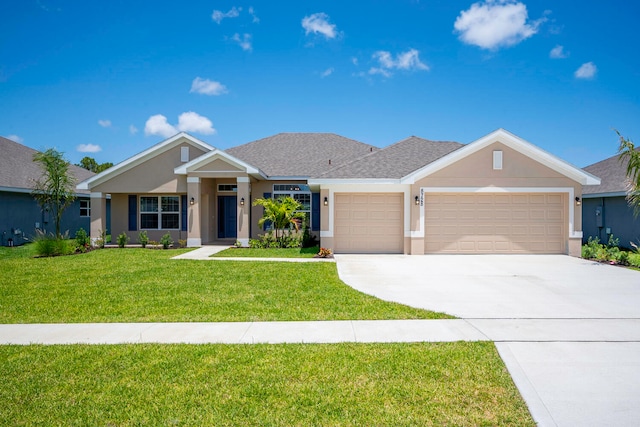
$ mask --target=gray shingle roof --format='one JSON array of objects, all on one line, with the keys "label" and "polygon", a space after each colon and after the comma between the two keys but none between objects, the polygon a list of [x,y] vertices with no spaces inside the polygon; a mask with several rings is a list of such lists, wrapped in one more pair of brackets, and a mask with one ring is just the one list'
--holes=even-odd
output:
[{"label": "gray shingle roof", "polygon": [[294,176],[307,177],[319,175],[333,167],[340,165],[379,150],[379,148],[331,133],[282,133],[251,142],[225,150],[229,154],[259,169],[269,176]]},{"label": "gray shingle roof", "polygon": [[626,192],[626,170],[628,162],[620,162],[618,154],[611,157],[583,168],[586,171],[602,179],[600,185],[583,186],[583,194],[617,193]]},{"label": "gray shingle roof", "polygon": [[319,178],[342,179],[362,178],[367,179],[383,178],[398,179],[405,176],[450,153],[464,146],[462,143],[447,141],[434,141],[412,136],[394,144],[343,165],[334,168],[314,177]]},{"label": "gray shingle roof", "polygon": [[[37,151],[8,139],[0,136],[0,187],[5,187],[23,189],[33,189],[33,181],[41,177],[42,171],[39,165],[33,161],[33,156]],[[87,170],[71,164],[70,170],[79,182],[96,174]]]}]

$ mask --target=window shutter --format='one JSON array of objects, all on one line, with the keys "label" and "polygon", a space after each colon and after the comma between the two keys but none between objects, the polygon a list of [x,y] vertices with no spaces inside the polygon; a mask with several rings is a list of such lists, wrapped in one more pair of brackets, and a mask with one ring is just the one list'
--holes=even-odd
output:
[{"label": "window shutter", "polygon": [[137,231],[137,195],[128,195],[128,227],[129,231]]},{"label": "window shutter", "polygon": [[[263,230],[266,231],[270,229],[271,227],[271,221],[265,221],[263,224]],[[266,192],[262,194],[264,199],[268,199],[272,197],[271,193]],[[264,213],[264,210],[263,211]]]},{"label": "window shutter", "polygon": [[181,195],[181,230],[183,231],[187,231],[187,195]]},{"label": "window shutter", "polygon": [[312,193],[311,202],[311,230],[316,231],[320,230],[320,193]]}]

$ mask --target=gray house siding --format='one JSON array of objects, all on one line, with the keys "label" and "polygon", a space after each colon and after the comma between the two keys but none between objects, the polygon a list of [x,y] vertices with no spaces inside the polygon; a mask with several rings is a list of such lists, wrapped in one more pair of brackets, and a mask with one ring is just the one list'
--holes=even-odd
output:
[{"label": "gray house siding", "polygon": [[[629,207],[624,196],[612,197],[603,197],[587,198],[585,194],[583,198],[582,214],[583,224],[583,242],[586,243],[589,237],[598,237],[602,243],[607,243],[610,234],[619,239],[620,246],[630,248],[630,241],[640,246],[640,217],[634,217],[633,213],[633,209]],[[595,214],[600,211],[600,215]]]},{"label": "gray house siding", "polygon": [[[55,231],[53,219],[48,215],[44,214],[29,192],[0,191],[0,245],[7,246],[11,237],[15,245],[21,244],[26,241],[30,241],[36,235],[36,227],[47,233]],[[62,232],[69,231],[70,237],[74,237],[76,232],[81,228],[88,232],[90,228],[90,217],[80,217],[80,200],[89,200],[86,196],[80,196],[63,214],[61,228]],[[110,216],[109,201],[107,201],[107,224],[110,225]]]}]

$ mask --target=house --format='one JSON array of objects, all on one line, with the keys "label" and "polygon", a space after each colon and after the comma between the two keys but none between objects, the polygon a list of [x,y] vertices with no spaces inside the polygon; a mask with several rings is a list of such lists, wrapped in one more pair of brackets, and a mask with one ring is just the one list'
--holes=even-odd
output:
[{"label": "house", "polygon": [[[37,229],[46,232],[54,232],[54,221],[47,210],[43,211],[40,206],[31,195],[33,188],[34,181],[42,176],[42,168],[32,160],[37,151],[6,138],[0,137],[0,244],[4,246],[20,244],[34,237]],[[89,192],[78,189],[76,202],[64,211],[61,223],[61,231],[68,231],[72,237],[78,229],[83,228],[88,231],[90,224],[90,205]],[[92,177],[94,173],[71,164],[70,170],[78,182]]]},{"label": "house", "polygon": [[630,242],[640,245],[640,217],[634,217],[633,208],[629,206],[626,199],[627,161],[621,162],[618,155],[609,158],[585,167],[585,171],[601,177],[601,183],[597,185],[590,185],[583,188],[583,240],[585,244],[589,237],[596,237],[602,242],[607,243],[611,235],[619,239],[620,246],[631,248]]},{"label": "house", "polygon": [[184,238],[191,247],[218,241],[238,241],[245,245],[264,232],[257,224],[262,215],[262,207],[252,205],[256,198],[289,195],[301,202],[312,232],[319,236],[322,246],[331,248],[337,253],[554,253],[579,255],[582,238],[582,212],[579,203],[583,185],[600,183],[598,178],[557,158],[501,128],[467,145],[411,137],[382,149],[333,134],[319,133],[283,133],[225,150],[215,148],[185,133],[180,133],[81,183],[78,189],[92,192],[91,236],[105,227],[105,197],[111,196],[113,233],[125,232],[134,239],[140,230],[146,230],[153,241],[169,231],[175,240]]}]

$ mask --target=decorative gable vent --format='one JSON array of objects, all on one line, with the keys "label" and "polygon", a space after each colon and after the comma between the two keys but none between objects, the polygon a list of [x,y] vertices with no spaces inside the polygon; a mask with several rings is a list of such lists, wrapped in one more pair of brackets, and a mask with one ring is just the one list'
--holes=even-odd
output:
[{"label": "decorative gable vent", "polygon": [[493,169],[496,170],[502,170],[503,168],[503,151],[499,150],[495,150],[494,152],[493,150]]}]

